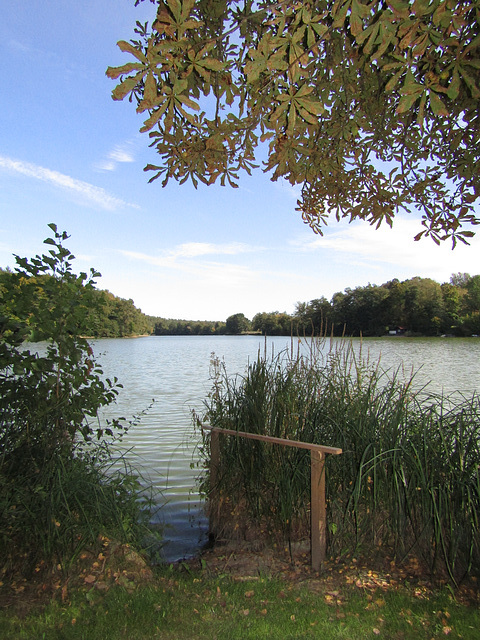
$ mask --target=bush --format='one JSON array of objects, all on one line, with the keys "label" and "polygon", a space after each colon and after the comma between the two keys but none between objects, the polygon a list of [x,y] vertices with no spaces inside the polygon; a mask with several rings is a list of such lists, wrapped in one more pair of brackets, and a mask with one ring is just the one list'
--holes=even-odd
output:
[{"label": "bush", "polygon": [[[143,509],[147,506],[136,477],[127,467],[123,473],[111,471],[112,455],[104,437],[119,438],[126,428],[121,417],[102,427],[97,417],[98,410],[114,401],[121,385],[115,380],[105,379],[86,339],[81,337],[93,303],[94,279],[100,275],[92,269],[90,275],[73,273],[71,263],[74,257],[63,245],[68,236],[51,224],[54,237],[44,240],[51,248],[48,253],[30,260],[16,256],[17,269],[0,281],[0,560],[5,571],[12,567],[28,570],[40,562],[67,563],[81,548],[94,543],[99,535],[115,536],[124,541],[139,540]],[[33,335],[40,340],[49,338],[39,351],[24,341]]]}]

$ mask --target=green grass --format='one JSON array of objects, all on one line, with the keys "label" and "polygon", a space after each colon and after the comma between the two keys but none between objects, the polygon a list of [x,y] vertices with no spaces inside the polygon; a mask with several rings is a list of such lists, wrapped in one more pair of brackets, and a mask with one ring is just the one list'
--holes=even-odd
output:
[{"label": "green grass", "polygon": [[403,587],[392,590],[364,590],[351,585],[345,585],[329,590],[328,582],[308,581],[300,585],[266,577],[257,580],[236,582],[226,577],[211,577],[201,572],[183,572],[165,569],[160,572],[153,584],[139,588],[132,593],[117,585],[106,592],[77,591],[68,603],[52,602],[42,611],[32,612],[21,619],[4,611],[0,613],[0,636],[4,640],[70,639],[98,640],[195,639],[256,640],[264,638],[282,640],[298,638],[321,638],[325,640],[381,637],[416,640],[448,637],[477,640],[480,623],[479,609],[458,604],[448,591],[435,594]]}]

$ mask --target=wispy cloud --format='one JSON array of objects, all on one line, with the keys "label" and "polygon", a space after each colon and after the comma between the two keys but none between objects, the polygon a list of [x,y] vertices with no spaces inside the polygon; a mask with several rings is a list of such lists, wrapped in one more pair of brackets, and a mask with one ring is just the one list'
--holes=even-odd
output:
[{"label": "wispy cloud", "polygon": [[106,158],[96,163],[94,168],[104,171],[114,171],[119,163],[130,163],[135,161],[134,150],[134,146],[132,142],[125,142],[125,143],[116,145],[107,155]]},{"label": "wispy cloud", "polygon": [[198,258],[199,254],[195,256],[191,254],[187,256],[185,254],[172,251],[161,255],[156,256],[125,250],[121,250],[121,254],[133,260],[143,262],[155,267],[187,275],[190,282],[202,282],[202,287],[208,283],[213,287],[228,286],[232,288],[243,286],[255,279],[255,271],[247,266],[211,260],[188,259],[184,258]]},{"label": "wispy cloud", "polygon": [[75,195],[82,197],[82,200],[106,210],[114,210],[124,207],[131,207],[138,208],[137,205],[132,204],[114,196],[102,188],[50,169],[26,162],[12,159],[4,156],[0,156],[0,168],[31,178],[45,182],[57,188],[61,188]]},{"label": "wispy cloud", "polygon": [[412,239],[421,228],[419,220],[398,217],[390,229],[386,224],[378,229],[361,222],[350,224],[340,223],[338,231],[326,230],[326,236],[306,237],[295,241],[296,248],[302,251],[313,251],[332,250],[344,266],[348,264],[383,268],[386,265],[396,265],[400,268],[425,277],[440,278],[448,278],[451,273],[461,271],[476,273],[478,269],[478,258],[480,246],[480,235],[474,238],[469,246],[459,244],[452,252],[450,240],[438,246],[428,237],[416,242]]},{"label": "wispy cloud", "polygon": [[254,252],[261,250],[261,247],[256,247],[242,243],[235,242],[223,244],[203,243],[190,242],[182,244],[167,252],[167,256],[174,258],[191,258],[208,255],[235,255]]},{"label": "wispy cloud", "polygon": [[[120,253],[131,260],[140,261],[155,267],[185,274],[194,280],[208,282],[215,286],[226,285],[233,287],[243,286],[256,278],[256,271],[247,265],[237,264],[213,258],[217,256],[230,256],[261,251],[262,248],[235,242],[222,244],[192,242],[178,245],[155,255],[121,249]],[[213,259],[204,259],[210,255]]]}]

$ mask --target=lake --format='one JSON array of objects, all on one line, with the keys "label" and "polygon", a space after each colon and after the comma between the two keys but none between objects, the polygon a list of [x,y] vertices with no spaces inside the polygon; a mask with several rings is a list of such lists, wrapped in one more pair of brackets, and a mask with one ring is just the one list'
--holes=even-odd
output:
[{"label": "lake", "polygon": [[[198,460],[195,451],[198,440],[192,425],[191,411],[203,412],[203,402],[211,388],[210,365],[212,354],[224,361],[229,374],[243,373],[249,361],[255,360],[258,352],[277,353],[292,346],[291,338],[279,337],[265,339],[259,336],[162,336],[130,339],[103,339],[92,342],[94,352],[106,375],[117,377],[124,387],[110,415],[128,418],[141,413],[155,399],[154,405],[142,418],[139,424],[130,430],[124,440],[127,458],[163,496],[164,505],[159,512],[159,520],[165,524],[163,556],[169,562],[194,554],[205,540],[207,525],[202,506],[195,489],[195,479],[200,471],[195,465]],[[407,377],[413,369],[416,373],[415,379],[418,388],[428,383],[431,390],[448,393],[458,390],[467,395],[480,391],[480,339],[384,337],[352,340],[353,347],[374,362],[380,359],[383,370],[394,370],[403,365]],[[328,339],[323,348],[328,350],[330,343]],[[298,343],[296,339],[293,344],[296,350]]]}]

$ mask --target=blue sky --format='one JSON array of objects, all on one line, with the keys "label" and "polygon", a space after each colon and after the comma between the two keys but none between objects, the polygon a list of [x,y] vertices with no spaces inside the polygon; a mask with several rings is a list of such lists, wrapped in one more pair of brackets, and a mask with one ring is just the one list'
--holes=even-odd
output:
[{"label": "blue sky", "polygon": [[0,267],[14,266],[13,253],[29,257],[45,250],[42,241],[48,234],[47,224],[53,222],[71,235],[68,246],[76,256],[76,271],[94,267],[103,274],[97,285],[133,302],[146,313],[171,318],[225,320],[230,314],[242,312],[251,319],[256,312],[277,310],[292,313],[298,300],[304,302],[351,287],[382,283],[396,277],[402,280],[416,275],[444,282],[456,271],[480,274],[480,237],[467,247],[436,246],[430,239],[415,243],[412,238],[420,229],[419,222],[406,216],[396,220],[393,231],[385,227],[377,231],[363,223],[330,225],[322,238],[313,234],[295,210],[297,193],[287,183],[274,183],[262,172],[241,178],[239,189],[171,184],[162,189],[160,181],[149,185],[142,167],[156,160],[154,151],[148,148],[148,136],[137,133],[144,120],[128,102],[113,102],[111,92],[116,84],[105,76],[105,69],[130,60],[115,47],[118,40],[132,38],[135,21],[151,19],[153,7],[148,1],[135,8],[133,0],[80,0],[74,3],[55,0],[4,1],[0,26],[1,89],[0,94]]}]

